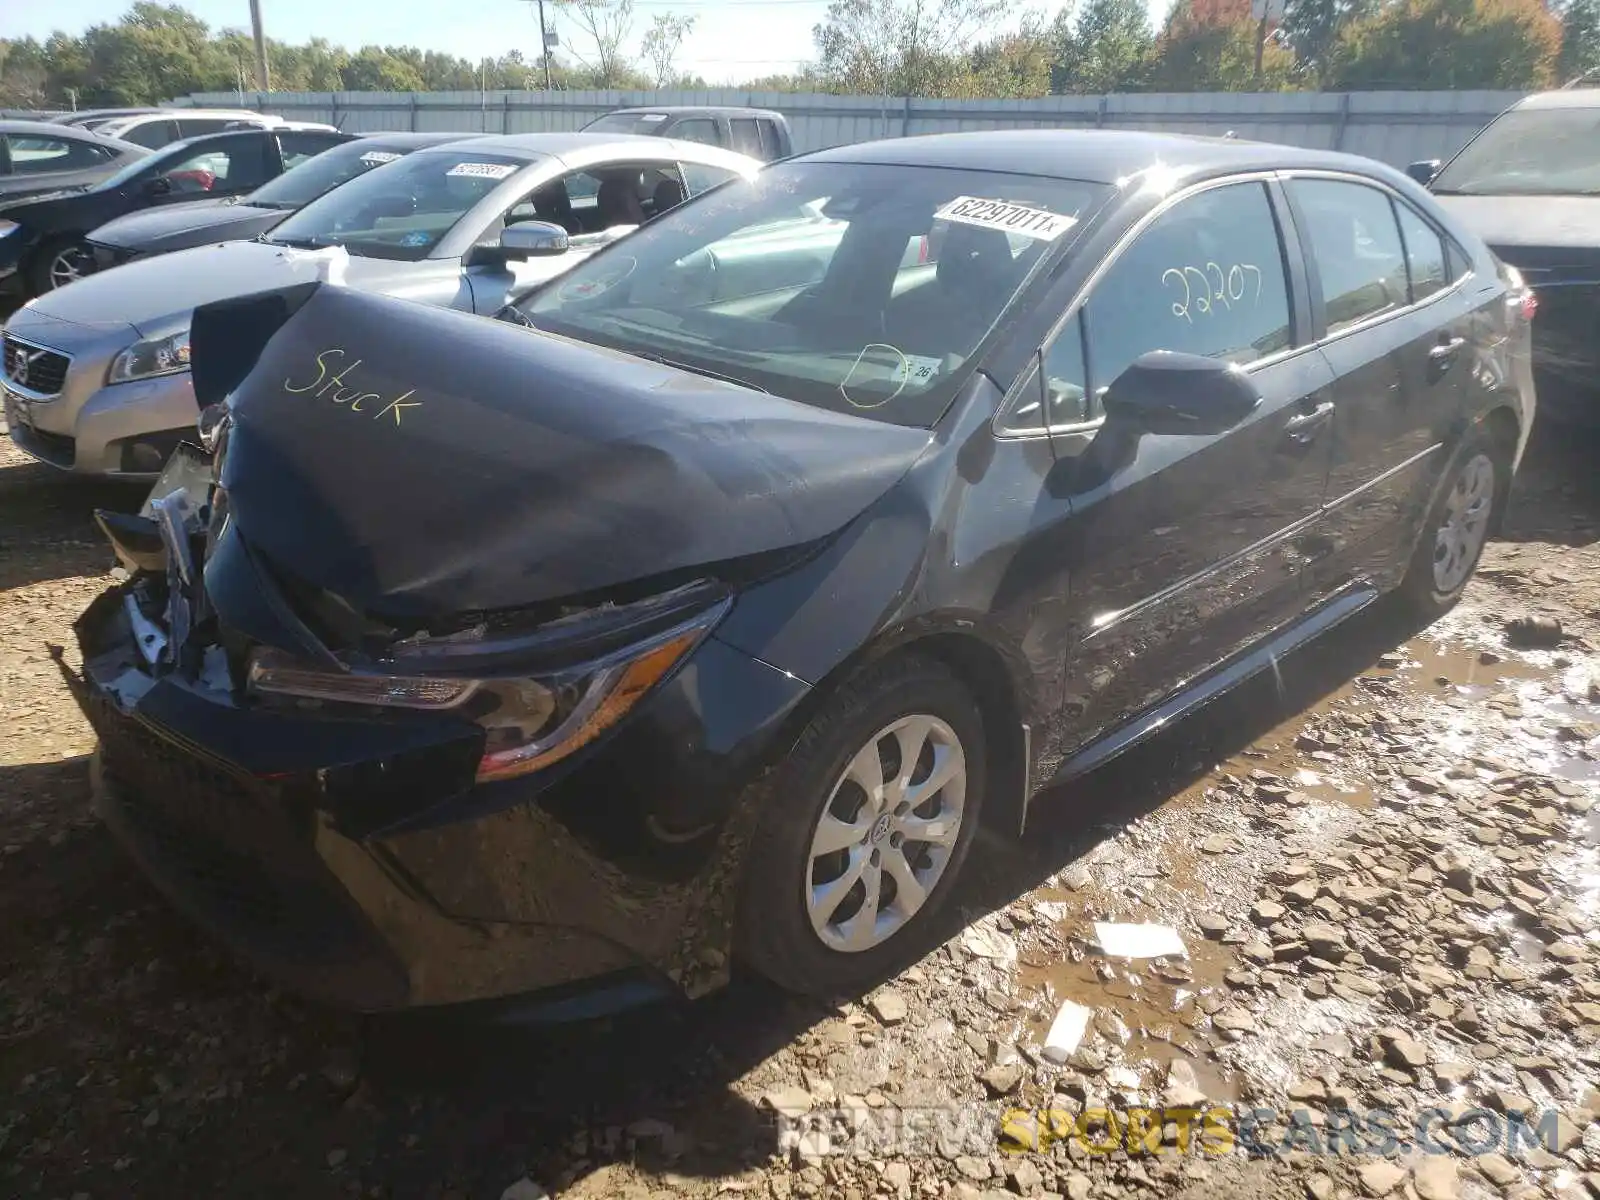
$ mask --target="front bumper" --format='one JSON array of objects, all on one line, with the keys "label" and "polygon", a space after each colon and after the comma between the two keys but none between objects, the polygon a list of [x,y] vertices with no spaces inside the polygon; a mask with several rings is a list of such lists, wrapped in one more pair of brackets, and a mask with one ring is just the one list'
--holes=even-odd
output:
[{"label": "front bumper", "polygon": [[[263,713],[197,683],[143,675],[119,587],[98,599],[77,623],[85,670],[62,672],[101,740],[95,761],[96,805],[114,834],[168,898],[260,970],[294,990],[345,1008],[374,1011],[555,994],[571,1016],[590,1014],[657,995],[706,991],[725,979],[733,896],[754,813],[754,780],[775,732],[806,690],[802,683],[712,639],[616,730],[558,776],[472,786],[477,745],[453,718],[413,714],[394,720]],[[389,795],[407,818],[383,827],[381,811]]]}]

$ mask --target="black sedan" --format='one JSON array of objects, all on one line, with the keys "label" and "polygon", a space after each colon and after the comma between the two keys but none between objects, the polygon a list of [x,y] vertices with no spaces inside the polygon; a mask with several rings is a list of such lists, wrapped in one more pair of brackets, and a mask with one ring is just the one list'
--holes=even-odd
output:
[{"label": "black sedan", "polygon": [[1600,257],[1600,89],[1570,89],[1526,97],[1486,126],[1440,170],[1437,161],[1411,164],[1411,175],[1427,182],[1446,213],[1477,234],[1533,289],[1539,307],[1534,326],[1534,364],[1545,420],[1600,428]]},{"label": "black sedan", "polygon": [[0,202],[93,185],[149,154],[144,147],[91,134],[83,130],[40,121],[0,120]]},{"label": "black sedan", "polygon": [[173,251],[260,236],[321,195],[375,167],[402,157],[418,149],[468,139],[480,135],[449,133],[389,133],[363,136],[303,161],[247,196],[149,209],[115,219],[93,231],[87,239],[98,269]]},{"label": "black sedan", "polygon": [[[569,1013],[599,1007],[720,984],[732,955],[787,987],[828,996],[860,990],[919,953],[981,827],[1013,836],[1058,788],[1395,589],[1426,615],[1456,602],[1501,511],[1534,413],[1523,299],[1485,247],[1406,176],[1364,159],[1239,142],[1088,130],[934,136],[843,147],[789,160],[666,212],[520,301],[518,327],[313,282],[198,310],[192,330],[194,384],[212,454],[180,450],[142,517],[101,517],[132,577],[99,598],[77,623],[84,668],[62,668],[100,737],[93,782],[106,822],[171,898],[269,972],[304,991],[365,1010],[556,992]],[[566,233],[534,219],[511,229],[532,254],[560,255]]]},{"label": "black sedan", "polygon": [[24,295],[38,295],[71,282],[95,267],[86,239],[88,232],[119,216],[150,207],[245,195],[309,157],[353,139],[353,135],[321,130],[302,130],[286,125],[267,130],[255,129],[224,132],[180,141],[138,159],[96,184],[0,206],[0,284],[19,286]]}]

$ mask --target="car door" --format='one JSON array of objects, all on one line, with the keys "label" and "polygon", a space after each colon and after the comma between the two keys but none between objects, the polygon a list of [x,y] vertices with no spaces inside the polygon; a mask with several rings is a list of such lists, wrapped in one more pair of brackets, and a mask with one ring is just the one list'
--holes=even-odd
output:
[{"label": "car door", "polygon": [[[1298,616],[1303,607],[1299,569],[1305,540],[1315,536],[1327,476],[1330,367],[1304,335],[1303,274],[1295,242],[1285,238],[1282,200],[1267,180],[1256,178],[1205,185],[1165,205],[1118,251],[1089,286],[1085,299],[1042,352],[1043,400],[1058,462],[1050,487],[1071,500],[1072,518],[1055,551],[1070,570],[1070,620],[1060,726],[1051,741],[1068,754]],[[1105,419],[1099,403],[1106,387],[1142,354],[1161,349],[1232,361],[1246,371],[1262,399],[1253,413],[1227,432],[1200,435],[1134,434]]]},{"label": "car door", "polygon": [[1369,577],[1391,582],[1405,566],[1418,507],[1426,501],[1451,423],[1466,408],[1472,368],[1468,346],[1472,305],[1460,287],[1450,286],[1448,258],[1441,232],[1404,200],[1376,183],[1348,177],[1300,176],[1284,183],[1304,245],[1315,326],[1320,334],[1320,351],[1333,370],[1333,419],[1326,527],[1329,537],[1307,575],[1315,601]]},{"label": "car door", "polygon": [[0,138],[0,197],[18,198],[91,181],[106,173],[112,163],[113,155],[109,148],[95,146],[81,139],[30,133],[11,133]]},{"label": "car door", "polygon": [[269,178],[269,160],[269,135],[265,133],[248,133],[198,141],[183,151],[179,151],[156,172],[152,202],[163,204],[239,195],[252,191]]}]

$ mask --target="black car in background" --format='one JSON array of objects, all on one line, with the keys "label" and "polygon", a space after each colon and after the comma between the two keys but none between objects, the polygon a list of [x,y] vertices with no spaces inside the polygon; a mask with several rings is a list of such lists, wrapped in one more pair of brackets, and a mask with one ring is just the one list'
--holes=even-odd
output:
[{"label": "black car in background", "polygon": [[94,135],[86,131],[40,121],[0,120],[0,202],[93,185],[109,177],[126,165],[147,156],[150,151],[136,145]]},{"label": "black car in background", "polygon": [[[179,450],[143,515],[101,517],[129,573],[76,623],[84,669],[62,668],[101,740],[92,772],[106,822],[167,895],[280,980],[341,1004],[371,1010],[577,989],[592,1010],[657,993],[697,994],[725,980],[730,953],[787,987],[824,996],[856,994],[919,953],[979,831],[1016,836],[1045,787],[1075,778],[1260,670],[1293,671],[1288,652],[1392,590],[1430,616],[1459,598],[1503,505],[1534,414],[1522,296],[1484,245],[1406,176],[1359,157],[1135,132],[1037,131],[923,137],[847,146],[789,160],[667,211],[520,300],[515,325],[313,282],[199,308],[192,323],[193,382],[211,455]],[[559,257],[567,234],[536,219],[515,228],[532,252]]]},{"label": "black car in background", "polygon": [[422,148],[470,139],[482,135],[449,133],[389,133],[364,135],[310,157],[248,195],[145,210],[117,218],[92,231],[86,239],[98,269],[177,250],[256,237],[268,231],[309,202],[358,175]]},{"label": "black car in background", "polygon": [[96,185],[0,207],[0,283],[18,284],[25,295],[38,295],[65,285],[96,267],[86,240],[88,233],[114,218],[142,209],[246,194],[306,159],[352,139],[352,134],[281,127],[232,131],[188,139],[138,159]]},{"label": "black car in background", "polygon": [[1569,89],[1528,96],[1488,124],[1442,168],[1436,160],[1412,164],[1408,172],[1428,185],[1445,211],[1483,238],[1501,260],[1515,268],[1538,300],[1533,328],[1534,362],[1543,419],[1592,427],[1600,426],[1600,89]]},{"label": "black car in background", "polygon": [[785,117],[776,111],[752,108],[700,106],[666,106],[616,109],[582,126],[584,132],[624,133],[675,138],[726,148],[766,162],[790,156],[794,152],[791,132]]}]

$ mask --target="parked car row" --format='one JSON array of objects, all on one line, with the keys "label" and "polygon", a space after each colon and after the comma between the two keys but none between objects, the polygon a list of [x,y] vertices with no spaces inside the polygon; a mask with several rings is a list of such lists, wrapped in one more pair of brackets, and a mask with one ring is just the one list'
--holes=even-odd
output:
[{"label": "parked car row", "polygon": [[[570,1015],[717,987],[735,958],[790,989],[855,995],[925,950],[980,833],[1024,834],[1044,788],[1073,780],[1390,592],[1430,616],[1460,597],[1502,509],[1534,416],[1528,289],[1467,226],[1403,173],[1349,155],[1155,134],[1044,130],[913,138],[841,147],[767,164],[698,142],[591,131],[392,147],[398,158],[342,181],[254,239],[136,258],[33,300],[6,327],[8,413],[19,446],[64,468],[136,476],[166,463],[142,512],[98,516],[128,574],[76,623],[83,665],[62,672],[97,732],[95,803],[113,832],[171,900],[275,979],[340,1005],[371,1010],[470,1002],[554,1004]],[[141,407],[162,412],[165,440],[122,423]]]}]

